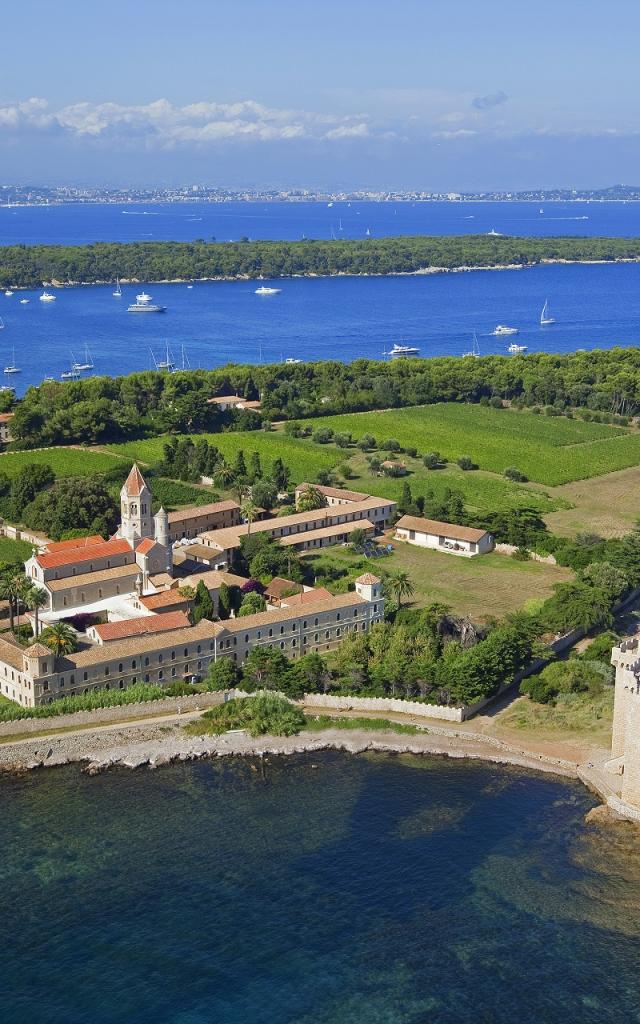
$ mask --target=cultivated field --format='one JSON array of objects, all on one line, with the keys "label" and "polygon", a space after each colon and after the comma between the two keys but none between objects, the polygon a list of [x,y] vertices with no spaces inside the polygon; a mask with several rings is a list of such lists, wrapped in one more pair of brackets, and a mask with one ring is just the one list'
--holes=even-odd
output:
[{"label": "cultivated field", "polygon": [[578,532],[592,532],[606,538],[625,534],[631,530],[640,517],[638,498],[640,491],[640,466],[611,473],[585,481],[578,481],[552,489],[551,498],[574,505],[544,516],[551,531],[561,536],[571,536]]},{"label": "cultivated field", "polygon": [[[342,453],[332,446],[328,448],[289,437],[281,431],[264,432],[258,431],[198,435],[194,436],[194,442],[204,436],[213,445],[219,448],[228,462],[232,463],[238,450],[243,449],[246,458],[254,451],[258,451],[266,476],[275,458],[280,457],[291,470],[293,482],[301,482],[306,479],[314,479],[320,469],[332,469],[350,453]],[[162,460],[165,437],[160,437],[111,446],[106,450],[138,460],[142,464],[152,464]]]},{"label": "cultivated field", "polygon": [[74,476],[81,476],[104,472],[111,469],[120,461],[110,454],[96,450],[59,447],[29,451],[12,452],[0,454],[0,470],[13,479],[24,465],[37,463],[49,465],[57,477]]},{"label": "cultivated field", "polygon": [[360,454],[354,455],[352,450],[342,454],[352,456],[347,460],[354,476],[345,483],[347,487],[395,500],[399,499],[405,482],[409,483],[414,499],[431,491],[436,498],[441,498],[447,489],[458,491],[463,495],[465,506],[472,513],[478,513],[524,507],[534,509],[543,514],[563,506],[565,499],[552,497],[535,486],[524,486],[513,483],[498,475],[482,471],[464,472],[454,464],[434,471],[425,469],[421,460],[401,456],[409,471],[406,477],[391,478],[372,474],[364,456]]},{"label": "cultivated field", "polygon": [[508,466],[515,466],[534,482],[553,486],[591,477],[640,464],[640,433],[631,430],[558,417],[537,416],[525,411],[497,410],[476,405],[448,403],[426,406],[328,417],[307,421],[312,428],[329,427],[338,432],[350,432],[356,440],[364,434],[372,434],[380,444],[389,438],[396,438],[402,446],[416,447],[420,455],[436,449],[451,462],[463,455],[469,455],[481,469],[501,474]]}]

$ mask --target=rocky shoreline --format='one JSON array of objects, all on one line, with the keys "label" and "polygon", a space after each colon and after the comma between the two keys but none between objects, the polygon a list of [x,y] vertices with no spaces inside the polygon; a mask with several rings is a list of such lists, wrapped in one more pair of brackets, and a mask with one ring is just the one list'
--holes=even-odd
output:
[{"label": "rocky shoreline", "polygon": [[189,735],[180,724],[147,723],[108,729],[87,730],[65,735],[54,735],[5,743],[0,746],[0,772],[13,773],[75,763],[83,764],[83,771],[93,774],[115,767],[135,768],[154,768],[177,761],[186,761],[212,757],[282,755],[336,749],[356,753],[372,750],[393,753],[430,754],[487,760],[497,764],[507,764],[577,778],[577,764],[564,760],[512,749],[503,744],[498,746],[478,736],[465,736],[455,733],[425,731],[412,735],[381,731],[330,729],[284,737],[265,736],[254,739],[244,732],[227,733],[220,736]]},{"label": "rocky shoreline", "polygon": [[[345,271],[323,274],[313,272],[277,276],[268,280],[321,279],[339,277],[381,278],[403,276],[426,276],[434,274],[447,274],[468,273],[482,271],[505,271],[530,269],[544,265],[603,265],[634,264],[640,262],[640,257],[624,257],[619,259],[605,260],[574,260],[559,258],[541,258],[538,262],[497,265],[463,265],[452,267],[429,266],[410,271],[390,271],[382,273],[367,272],[361,273]],[[261,276],[241,274],[194,278],[151,279],[120,278],[121,285],[160,285],[173,284],[259,281],[265,279]],[[112,286],[116,281],[106,279],[93,281],[61,281],[53,279],[44,283],[46,287],[66,288],[102,286]],[[34,290],[31,285],[11,285],[14,290]]]}]

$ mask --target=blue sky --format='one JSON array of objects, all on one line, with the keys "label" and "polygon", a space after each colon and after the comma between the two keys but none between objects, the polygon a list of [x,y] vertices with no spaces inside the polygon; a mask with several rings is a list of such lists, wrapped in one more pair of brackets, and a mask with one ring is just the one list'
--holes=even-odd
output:
[{"label": "blue sky", "polygon": [[640,132],[638,40],[640,36],[640,4],[631,0],[539,0],[534,4],[513,0],[421,0],[341,0],[270,0],[207,0],[116,2],[64,0],[56,7],[38,0],[26,0],[3,9],[0,75],[0,181],[160,184],[197,181],[234,186],[304,184],[334,187],[414,187],[428,189],[515,188],[558,185],[596,186],[619,182],[639,183]]}]

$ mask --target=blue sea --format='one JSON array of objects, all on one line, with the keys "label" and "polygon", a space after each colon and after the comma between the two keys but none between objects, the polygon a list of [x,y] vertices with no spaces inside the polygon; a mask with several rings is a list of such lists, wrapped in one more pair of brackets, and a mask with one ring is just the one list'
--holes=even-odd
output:
[{"label": "blue sea", "polygon": [[327,753],[253,762],[233,760],[174,766],[151,772],[113,772],[90,779],[75,766],[2,781],[0,792],[3,945],[0,992],[3,1024],[424,1024],[616,1024],[640,1021],[640,979],[636,957],[640,935],[640,852],[630,825],[597,829],[583,824],[593,799],[579,784],[493,766],[416,757]]},{"label": "blue sea", "polygon": [[[277,283],[281,294],[269,297],[255,296],[256,282],[215,282],[150,286],[147,290],[168,309],[165,314],[135,315],[126,312],[140,286],[124,286],[122,299],[114,299],[112,285],[56,289],[56,303],[40,303],[38,290],[0,297],[0,368],[15,362],[22,372],[5,378],[19,393],[49,375],[58,378],[74,361],[85,362],[87,346],[97,374],[118,375],[152,367],[169,353],[176,365],[211,368],[230,362],[274,362],[293,357],[305,360],[379,358],[397,342],[419,346],[420,356],[459,355],[471,349],[475,330],[481,354],[507,352],[507,342],[491,334],[498,323],[518,327],[528,351],[568,352],[576,349],[636,345],[640,339],[640,264],[611,265],[547,265],[530,269],[380,278],[286,279]],[[233,203],[122,208],[110,205],[0,208],[0,243],[83,243],[98,239],[131,241],[143,238],[248,237],[275,238],[326,237],[337,217],[346,237],[359,237],[369,227],[375,234],[500,230],[507,233],[637,234],[640,230],[640,204],[548,204],[542,215],[534,204],[479,203],[355,204],[284,203],[264,204]],[[557,323],[540,328],[540,310],[546,298]]]},{"label": "blue sea", "polygon": [[335,202],[332,206],[319,202],[242,202],[204,203],[166,204],[87,204],[35,207],[0,207],[0,245],[21,244],[55,244],[76,245],[100,241],[195,240],[237,241],[242,238],[283,240],[380,237],[398,235],[457,235],[483,233],[494,230],[504,234],[528,236],[561,235],[594,236],[637,236],[640,232],[640,202],[560,202],[547,204],[483,202]]}]

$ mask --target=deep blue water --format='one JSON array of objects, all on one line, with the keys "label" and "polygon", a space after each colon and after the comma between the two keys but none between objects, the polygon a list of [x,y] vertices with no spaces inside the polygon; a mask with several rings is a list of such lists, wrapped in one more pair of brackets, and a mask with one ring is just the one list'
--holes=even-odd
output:
[{"label": "deep blue water", "polygon": [[494,767],[417,758],[328,754],[268,760],[263,774],[250,762],[203,763],[148,772],[114,772],[90,780],[75,767],[3,782],[0,791],[3,944],[0,994],[3,1024],[360,1024],[520,1024],[525,1021],[565,1024],[601,1024],[640,1021],[640,975],[637,969],[640,862],[635,836],[624,826],[602,831],[585,826],[582,818],[594,801],[578,784]]},{"label": "deep blue water", "polygon": [[258,203],[230,202],[181,204],[90,204],[49,207],[0,207],[0,244],[81,244],[98,241],[191,240],[199,238],[226,241],[248,237],[253,239],[350,238],[376,237],[393,235],[485,233],[492,230],[514,235],[637,236],[640,232],[640,203],[475,203],[414,203],[336,202],[331,208],[325,203]]},{"label": "deep blue water", "polygon": [[[140,316],[125,312],[140,287],[126,286],[121,300],[112,298],[113,286],[58,289],[56,303],[39,303],[39,290],[0,297],[0,369],[14,361],[23,372],[6,379],[20,393],[49,374],[57,378],[75,359],[82,361],[88,344],[97,373],[115,375],[148,368],[165,356],[168,342],[175,362],[181,364],[183,345],[188,366],[215,367],[231,361],[272,362],[285,358],[350,360],[362,356],[378,358],[397,341],[420,346],[422,356],[459,355],[470,349],[476,329],[481,353],[506,352],[506,342],[490,333],[499,322],[517,326],[529,351],[565,352],[577,349],[637,344],[640,337],[640,265],[553,266],[521,271],[494,271],[412,277],[311,279],[293,279],[280,282],[281,294],[266,299],[255,296],[255,282],[216,282],[187,285],[154,285],[148,289],[157,301],[167,306],[167,314]],[[560,233],[634,235],[640,233],[640,203],[572,203],[539,205],[495,203],[336,203],[332,209],[321,203],[227,203],[126,207],[107,205],[0,208],[0,245],[17,241],[83,243],[101,239],[130,241],[147,237],[178,239],[200,237],[237,238],[243,235],[265,238],[329,237],[332,230],[347,237],[361,237],[369,226],[372,234],[477,232],[492,229],[529,235]],[[545,298],[549,298],[556,324],[541,330],[538,317]]]},{"label": "deep blue water", "polygon": [[[124,286],[122,299],[114,299],[111,286],[58,289],[56,303],[40,303],[37,291],[0,297],[0,312],[6,328],[0,332],[0,369],[14,358],[22,373],[9,378],[18,391],[69,368],[73,356],[80,360],[88,343],[97,374],[116,375],[153,367],[153,358],[164,358],[168,342],[176,363],[182,363],[182,345],[190,366],[213,367],[230,362],[274,362],[293,356],[308,360],[333,358],[347,361],[359,357],[379,358],[397,342],[419,345],[422,356],[460,355],[471,347],[475,329],[482,354],[506,352],[509,339],[495,338],[490,333],[498,323],[516,325],[521,332],[517,340],[535,351],[561,352],[617,345],[637,345],[640,340],[640,264],[545,266],[519,271],[486,271],[413,277],[294,279],[278,282],[282,294],[266,298],[255,296],[256,282],[215,282],[186,285],[151,285],[147,290],[168,309],[165,314],[130,315],[125,309],[140,287]],[[542,329],[539,324],[540,309],[547,296],[557,323]],[[29,305],[19,305],[20,297],[29,297]]]}]

